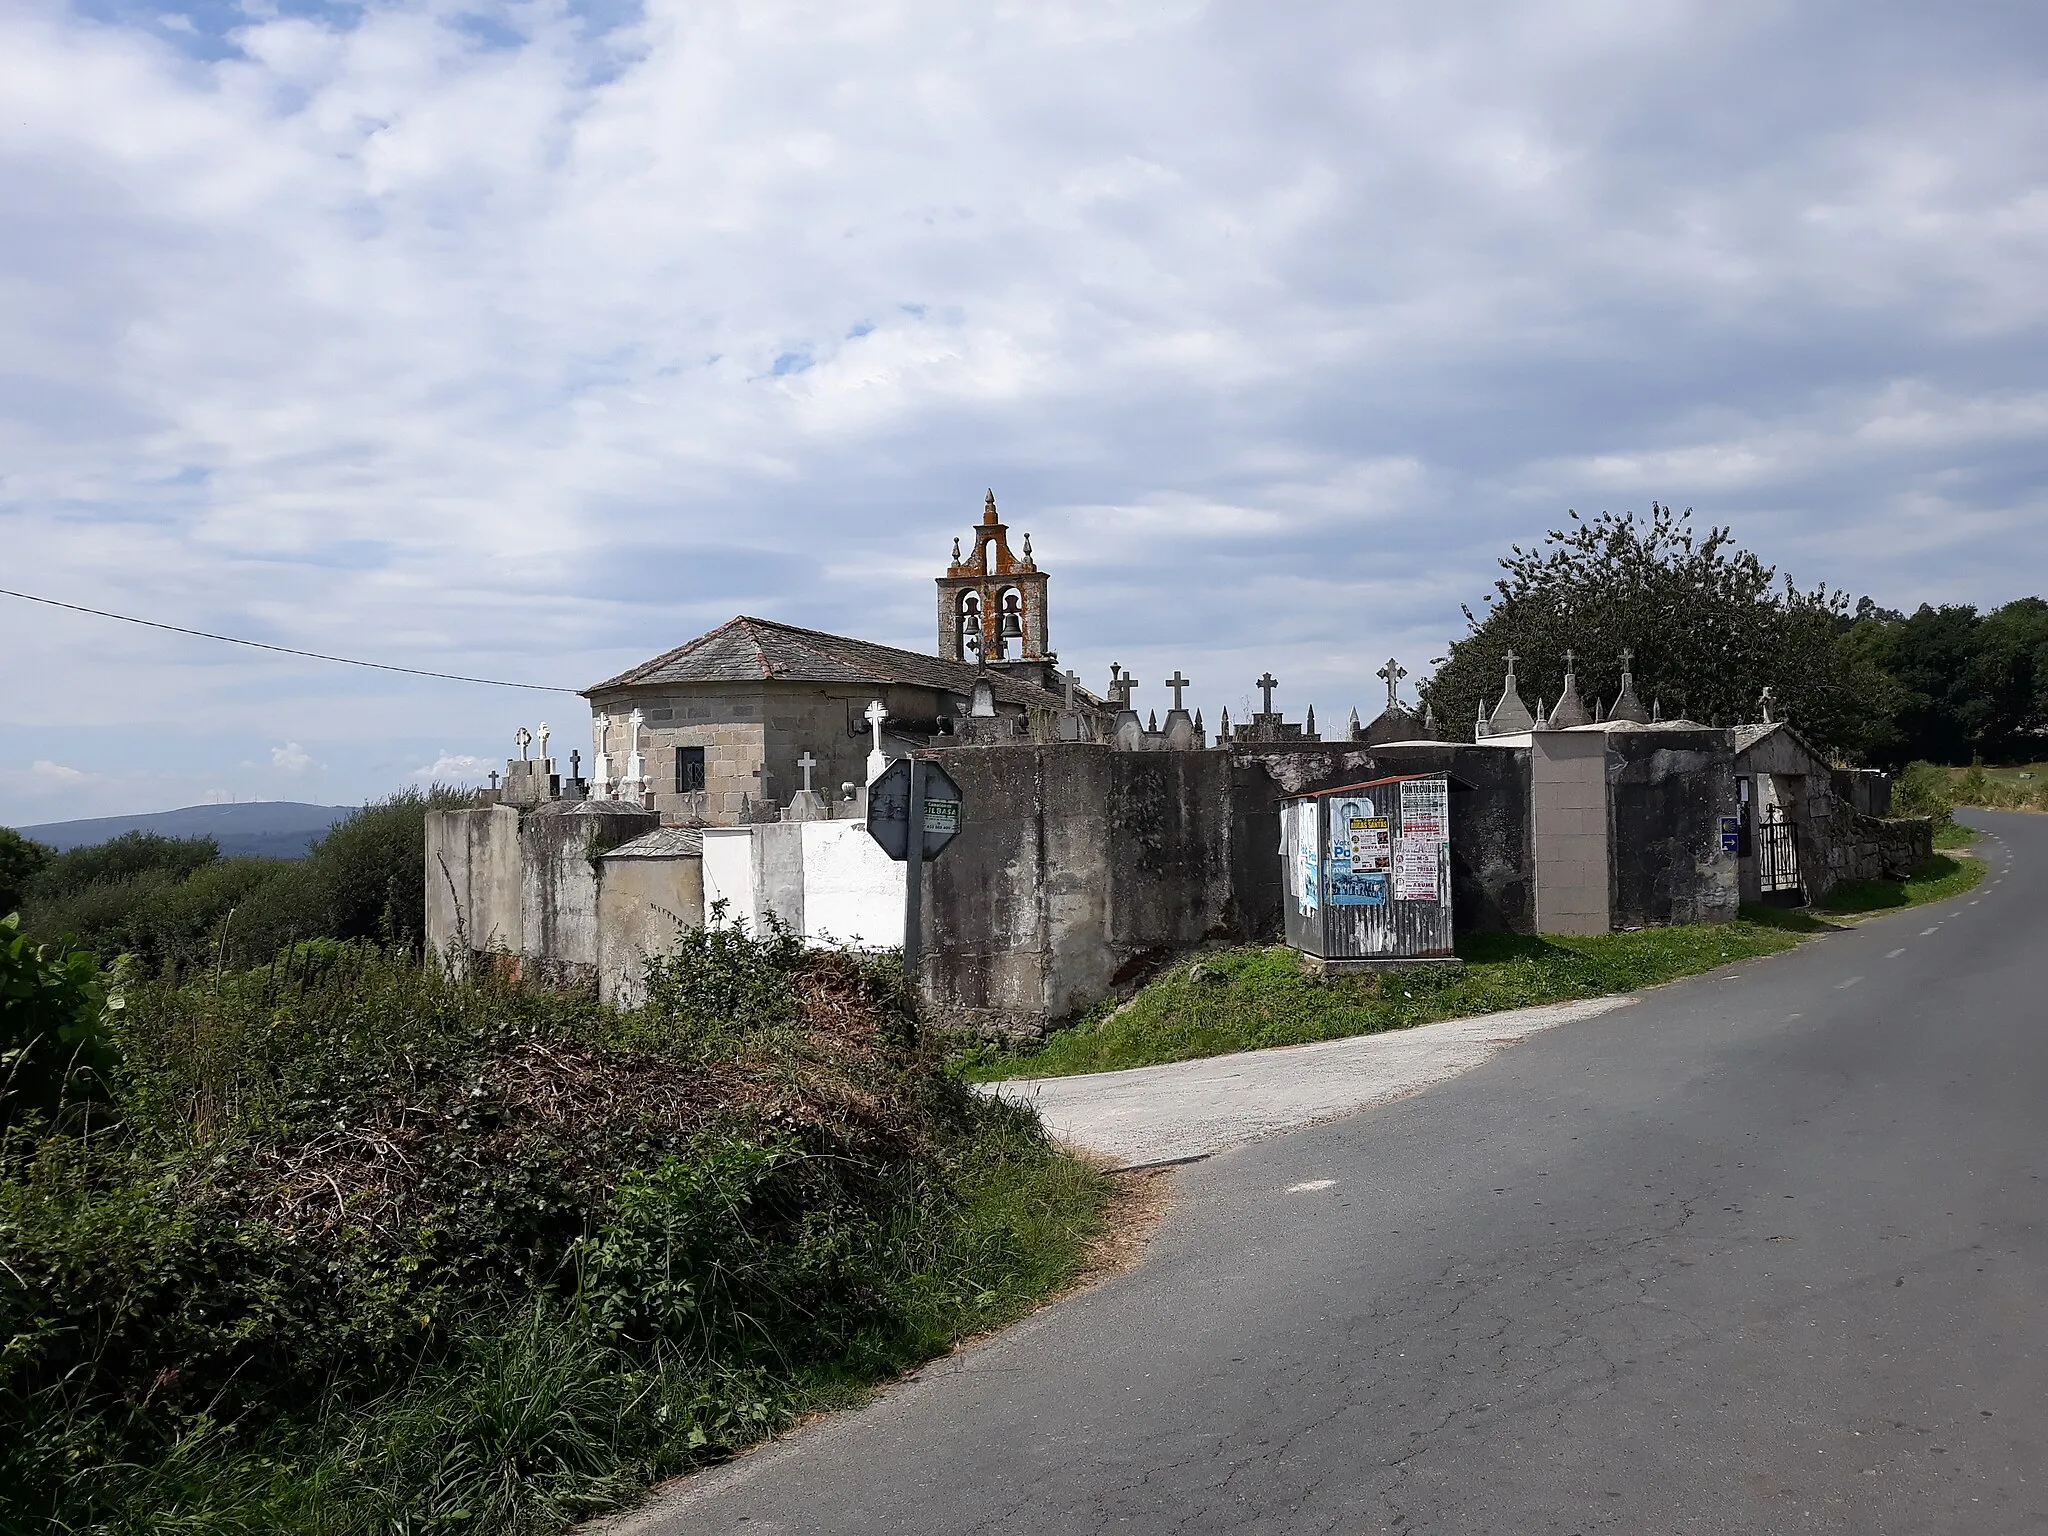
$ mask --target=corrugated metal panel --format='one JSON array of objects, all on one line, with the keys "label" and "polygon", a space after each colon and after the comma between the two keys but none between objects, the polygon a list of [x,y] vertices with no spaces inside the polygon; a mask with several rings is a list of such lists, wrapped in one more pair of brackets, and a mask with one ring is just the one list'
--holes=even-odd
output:
[{"label": "corrugated metal panel", "polygon": [[1448,776],[1436,774],[1381,780],[1289,800],[1282,804],[1282,854],[1288,871],[1287,939],[1294,947],[1328,960],[1434,958],[1453,954],[1449,850]]}]

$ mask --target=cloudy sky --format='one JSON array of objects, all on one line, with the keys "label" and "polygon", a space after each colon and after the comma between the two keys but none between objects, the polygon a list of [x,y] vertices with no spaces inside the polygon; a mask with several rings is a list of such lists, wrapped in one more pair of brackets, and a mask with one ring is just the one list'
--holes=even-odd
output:
[{"label": "cloudy sky", "polygon": [[[991,486],[1052,574],[1054,644],[1095,685],[1118,660],[1146,682],[1184,667],[1210,720],[1272,667],[1289,713],[1369,707],[1388,653],[1424,673],[1505,547],[1579,510],[1689,504],[1789,571],[1900,605],[2000,601],[2048,587],[2048,91],[2048,9],[2038,4],[1611,0],[1547,4],[779,3],[165,0],[0,1],[0,586],[307,649],[535,683],[580,687],[743,611],[930,649],[931,577]],[[581,701],[299,663],[0,599],[0,820],[21,823],[241,797],[345,802],[503,757],[520,722],[586,737]]]}]

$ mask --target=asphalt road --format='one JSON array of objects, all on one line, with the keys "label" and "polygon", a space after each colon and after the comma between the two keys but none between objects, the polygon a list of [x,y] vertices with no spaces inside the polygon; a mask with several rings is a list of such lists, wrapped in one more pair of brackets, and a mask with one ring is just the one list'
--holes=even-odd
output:
[{"label": "asphalt road", "polygon": [[1651,994],[1638,1006],[1549,1030],[1414,1098],[1225,1153],[1177,1173],[1179,1198],[1142,1266],[926,1373],[880,1400],[683,1485],[627,1527],[642,1532],[1712,1532],[1996,1532],[2048,1530],[2048,942],[2048,817],[1984,814],[1992,876],[1974,893]]}]

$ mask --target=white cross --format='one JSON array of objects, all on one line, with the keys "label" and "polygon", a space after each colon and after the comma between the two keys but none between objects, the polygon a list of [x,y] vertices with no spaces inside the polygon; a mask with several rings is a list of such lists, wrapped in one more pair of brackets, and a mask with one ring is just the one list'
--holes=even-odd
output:
[{"label": "white cross", "polygon": [[550,728],[547,722],[543,721],[539,725],[538,734],[539,754],[542,759],[546,759],[548,754],[548,742],[550,734]]},{"label": "white cross", "polygon": [[520,751],[522,762],[528,758],[528,747],[532,740],[532,736],[528,729],[522,725],[516,730],[513,738]]},{"label": "white cross", "polygon": [[807,795],[812,793],[812,772],[819,764],[817,759],[807,750],[798,760],[798,764],[803,774],[803,790]]},{"label": "white cross", "polygon": [[871,701],[863,716],[873,728],[873,751],[878,754],[882,751],[881,740],[881,731],[883,723],[888,717],[888,712],[879,699]]}]

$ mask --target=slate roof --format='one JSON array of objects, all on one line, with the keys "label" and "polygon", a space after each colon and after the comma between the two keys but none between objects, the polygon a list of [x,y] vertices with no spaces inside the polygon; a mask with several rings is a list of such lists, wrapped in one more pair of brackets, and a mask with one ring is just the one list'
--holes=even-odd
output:
[{"label": "slate roof", "polygon": [[583,691],[586,697],[620,688],[697,683],[754,683],[763,681],[915,686],[970,696],[977,678],[986,677],[998,702],[1058,708],[1060,695],[1020,681],[992,667],[985,673],[973,665],[742,615],[697,639]]}]

